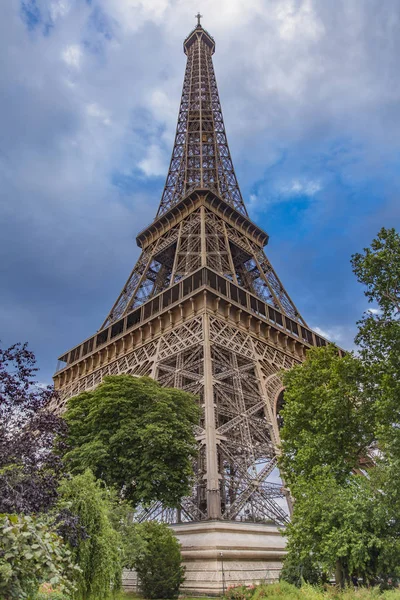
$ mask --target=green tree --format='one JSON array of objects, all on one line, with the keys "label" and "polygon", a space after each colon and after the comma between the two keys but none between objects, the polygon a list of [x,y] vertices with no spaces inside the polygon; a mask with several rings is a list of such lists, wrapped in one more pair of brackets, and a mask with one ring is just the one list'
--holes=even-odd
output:
[{"label": "green tree", "polygon": [[176,506],[182,497],[189,493],[192,471],[192,459],[196,453],[194,427],[199,421],[199,409],[192,395],[180,390],[161,387],[158,383],[147,377],[138,378],[127,375],[107,376],[101,385],[92,391],[83,393],[69,401],[65,418],[69,426],[68,442],[71,448],[65,457],[73,472],[80,472],[88,468],[109,485],[113,485],[134,505],[159,500],[169,506]]},{"label": "green tree", "polygon": [[379,492],[367,477],[354,474],[346,484],[337,482],[328,467],[310,482],[305,480],[297,484],[297,495],[292,523],[288,526],[288,557],[295,557],[298,564],[310,564],[328,574],[335,572],[336,582],[342,586],[346,583],[350,583],[350,576],[354,574],[363,578],[365,583],[375,583],[387,570],[387,559],[384,550],[389,542],[386,515],[382,515],[379,498]]},{"label": "green tree", "polygon": [[338,482],[345,482],[367,451],[374,438],[374,405],[364,396],[360,385],[363,375],[363,364],[351,354],[340,357],[336,346],[330,345],[323,348],[312,348],[308,350],[305,362],[282,374],[283,382],[286,388],[284,397],[285,403],[282,413],[283,423],[281,434],[283,452],[280,461],[280,466],[287,482],[295,496],[295,487],[302,479],[309,480],[318,475],[320,470],[329,467],[329,471]]},{"label": "green tree", "polygon": [[295,543],[291,542],[292,547],[289,551],[284,560],[281,572],[279,577],[280,581],[284,581],[297,587],[301,587],[305,583],[312,585],[317,585],[328,581],[319,564],[318,566],[312,555],[297,554]]},{"label": "green tree", "polygon": [[121,541],[121,559],[122,567],[130,570],[135,568],[136,557],[144,551],[146,543],[141,536],[138,524],[134,519],[134,512],[131,506],[128,502],[117,497],[114,493],[111,498],[113,500],[109,516],[115,530],[119,533]]},{"label": "green tree", "polygon": [[141,590],[145,598],[155,599],[160,598],[178,598],[180,586],[184,580],[184,570],[179,542],[169,527],[165,524],[153,522],[146,522],[135,526],[142,541],[141,551],[135,553],[134,566],[139,578]]},{"label": "green tree", "polygon": [[[366,544],[367,531],[364,527],[367,511],[359,509],[365,488],[354,480],[354,472],[359,466],[374,438],[374,413],[373,404],[363,393],[361,383],[364,371],[362,362],[349,353],[341,358],[336,347],[332,345],[327,347],[310,349],[304,363],[283,374],[283,382],[286,387],[284,407],[282,413],[284,424],[281,431],[282,445],[280,468],[295,500],[293,519],[288,529],[288,562],[299,565],[313,563],[313,567],[329,572],[335,570],[338,583],[343,584],[353,571],[365,574],[368,560],[368,547],[375,553],[375,548],[369,538]],[[354,546],[365,548],[365,552],[356,554]],[[370,534],[376,542],[376,533],[374,529]],[[357,505],[359,512],[353,510]]]},{"label": "green tree", "polygon": [[78,517],[80,529],[75,533],[74,540],[69,542],[74,560],[81,570],[78,579],[78,588],[77,599],[82,600],[107,600],[116,589],[120,588],[122,570],[121,563],[121,541],[119,535],[113,528],[109,518],[109,513],[111,506],[109,492],[94,477],[90,470],[86,470],[84,473],[63,481],[59,489],[60,499],[58,505],[59,512],[67,511],[69,519],[71,515]]},{"label": "green tree", "polygon": [[353,269],[359,281],[366,286],[365,294],[370,302],[376,303],[378,308],[367,312],[359,323],[359,330],[356,340],[360,347],[360,354],[368,372],[365,382],[369,394],[374,397],[378,425],[377,432],[380,446],[391,459],[395,460],[400,457],[400,404],[398,400],[400,395],[400,235],[393,229],[381,229],[377,237],[372,243],[370,248],[365,248],[363,253],[355,254],[352,258]]},{"label": "green tree", "polygon": [[20,515],[8,515],[2,514],[0,518],[0,597],[6,600],[20,600],[34,597],[41,583],[48,582],[56,586],[65,593],[65,597],[70,597],[74,590],[73,580],[79,575],[79,571],[71,560],[71,553],[64,544],[61,538],[52,531],[44,520],[39,517]]},{"label": "green tree", "polygon": [[400,235],[393,229],[382,228],[369,247],[352,257],[352,265],[359,282],[366,286],[365,294],[369,301],[377,306],[367,312],[358,324],[359,330],[356,340],[360,349],[360,356],[365,366],[365,376],[363,382],[365,393],[374,398],[374,405],[376,417],[376,444],[380,451],[375,457],[374,477],[380,490],[380,506],[390,525],[390,542],[385,545],[387,570],[395,571],[393,561],[400,563],[400,432],[400,244]]},{"label": "green tree", "polygon": [[[329,571],[335,567],[337,581],[342,584],[353,573],[363,576],[366,581],[380,581],[398,576],[400,560],[400,496],[398,484],[400,473],[400,410],[398,400],[400,393],[400,237],[394,230],[382,229],[370,247],[352,257],[353,269],[359,281],[365,285],[368,301],[377,303],[378,309],[367,312],[359,323],[359,331],[356,340],[360,347],[359,357],[348,354],[341,359],[334,347],[308,350],[306,362],[282,376],[286,387],[283,415],[281,469],[295,499],[293,520],[288,529],[289,564],[307,560]],[[365,478],[360,476],[363,460],[372,449],[379,448],[374,454],[374,467]]]}]

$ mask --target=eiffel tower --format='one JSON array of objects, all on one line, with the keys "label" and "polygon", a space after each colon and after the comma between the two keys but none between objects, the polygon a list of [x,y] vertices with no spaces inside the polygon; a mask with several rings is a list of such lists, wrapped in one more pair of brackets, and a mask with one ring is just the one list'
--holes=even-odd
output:
[{"label": "eiffel tower", "polygon": [[[204,411],[196,432],[199,447],[193,492],[177,510],[167,509],[156,503],[139,514],[139,519],[163,519],[177,524],[175,528],[192,563],[192,582],[187,589],[206,592],[221,590],[200,577],[199,572],[220,573],[218,547],[224,551],[233,573],[237,571],[251,582],[270,573],[270,579],[276,578],[284,549],[277,528],[289,520],[283,501],[287,494],[282,485],[269,481],[277,463],[279,436],[279,409],[282,403],[283,389],[278,372],[302,361],[309,346],[325,346],[328,342],[309,328],[285,289],[264,252],[269,236],[249,218],[237,181],[228,145],[212,59],[216,42],[202,26],[198,15],[198,24],[185,40],[183,45],[187,60],[175,139],[169,170],[156,217],[137,237],[141,255],[115,303],[98,332],[61,356],[54,382],[60,393],[60,411],[68,398],[98,385],[105,375],[125,373],[155,377],[162,385],[190,391],[198,397]],[[204,542],[199,533],[207,534],[213,558],[190,557]],[[254,536],[262,530],[265,534],[259,550],[264,558],[249,558],[249,547],[255,548]],[[233,569],[234,558],[247,566]],[[240,549],[229,558],[233,546]]]}]

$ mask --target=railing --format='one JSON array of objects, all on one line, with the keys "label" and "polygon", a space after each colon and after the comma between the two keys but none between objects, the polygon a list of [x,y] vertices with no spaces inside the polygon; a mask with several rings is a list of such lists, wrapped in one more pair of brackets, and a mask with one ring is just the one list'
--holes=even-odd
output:
[{"label": "railing", "polygon": [[112,340],[131,330],[171,306],[190,296],[201,287],[211,288],[234,304],[244,308],[298,340],[311,346],[326,346],[329,342],[309,329],[289,318],[276,308],[267,304],[251,293],[207,267],[202,267],[159,294],[155,296],[114,323],[72,349],[58,359],[57,372],[89,355],[95,350],[102,348]]}]

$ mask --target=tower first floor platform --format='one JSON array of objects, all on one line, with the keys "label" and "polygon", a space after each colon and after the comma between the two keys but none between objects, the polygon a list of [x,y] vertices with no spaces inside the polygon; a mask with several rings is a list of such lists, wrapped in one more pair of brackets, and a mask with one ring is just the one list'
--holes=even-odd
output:
[{"label": "tower first floor platform", "polygon": [[[213,521],[180,523],[171,526],[181,544],[184,563],[186,568],[185,581],[181,589],[182,593],[192,595],[220,595],[229,587],[243,584],[248,585],[261,582],[272,583],[278,579],[285,553],[286,540],[280,529],[273,525],[261,523]],[[124,587],[128,590],[137,591],[137,580],[134,572],[126,572],[124,578]]]}]

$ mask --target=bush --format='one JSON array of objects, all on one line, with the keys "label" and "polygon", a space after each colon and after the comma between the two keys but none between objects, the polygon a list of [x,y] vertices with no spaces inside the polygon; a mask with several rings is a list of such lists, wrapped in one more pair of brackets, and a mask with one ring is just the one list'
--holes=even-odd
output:
[{"label": "bush", "polygon": [[146,543],[140,533],[141,529],[139,524],[134,521],[134,511],[129,503],[112,493],[111,498],[112,504],[110,514],[110,519],[114,528],[119,534],[121,542],[121,562],[124,569],[130,570],[135,568],[137,557],[145,551],[146,547]]},{"label": "bush", "polygon": [[0,516],[0,597],[3,598],[20,600],[34,596],[40,584],[47,581],[59,586],[60,590],[65,593],[65,598],[69,598],[73,590],[73,582],[79,572],[71,560],[71,553],[63,543],[62,539],[52,531],[44,521],[32,516],[16,515],[4,515]]},{"label": "bush", "polygon": [[285,557],[282,570],[280,576],[280,580],[284,581],[293,585],[300,587],[305,582],[314,585],[326,581],[326,578],[320,569],[317,568],[309,555],[302,560],[292,552],[289,552]]},{"label": "bush", "polygon": [[66,596],[63,592],[58,589],[53,588],[52,584],[46,583],[39,587],[40,588],[34,600],[69,600],[69,596]]},{"label": "bush", "polygon": [[38,592],[36,596],[35,595],[34,600],[69,600],[71,596],[65,596],[62,592],[55,590],[56,591],[48,592]]},{"label": "bush", "polygon": [[239,586],[228,589],[224,597],[225,600],[260,600],[264,598],[271,600],[400,600],[400,590],[398,589],[387,591],[381,593],[378,587],[369,588],[365,587],[355,588],[351,586],[342,590],[335,586],[325,585],[325,587],[307,584],[304,584],[299,588],[284,581],[272,584],[263,584],[256,586]]},{"label": "bush", "polygon": [[173,533],[165,524],[153,522],[147,522],[137,525],[137,530],[143,543],[141,550],[134,559],[134,566],[139,577],[141,590],[145,598],[151,599],[178,598],[180,586],[184,580],[184,569],[180,549],[180,545]]},{"label": "bush", "polygon": [[[100,482],[96,481],[91,471],[87,470],[85,473],[63,481],[59,489],[60,497],[58,508],[61,514],[67,513],[78,518],[79,528],[74,522],[69,543],[74,559],[81,569],[81,573],[78,579],[78,596],[80,600],[107,600],[113,592],[120,587],[122,574],[120,542],[119,534],[113,528],[109,518],[110,505],[108,491],[102,488]],[[65,539],[68,539],[69,530],[68,524],[71,520],[68,516],[68,521],[58,525]]]},{"label": "bush", "polygon": [[255,585],[248,587],[244,585],[239,585],[237,586],[230,586],[226,591],[224,598],[227,600],[251,600],[254,594],[255,590]]}]

